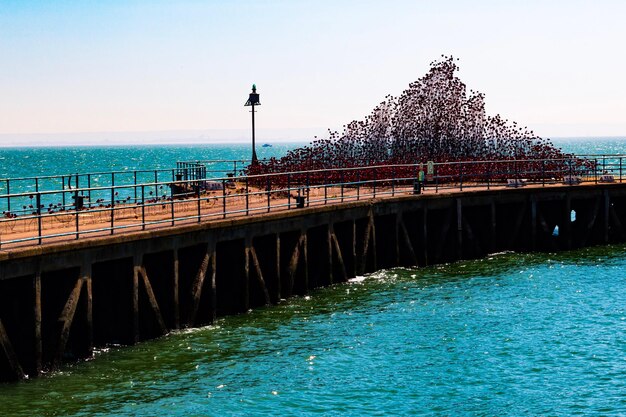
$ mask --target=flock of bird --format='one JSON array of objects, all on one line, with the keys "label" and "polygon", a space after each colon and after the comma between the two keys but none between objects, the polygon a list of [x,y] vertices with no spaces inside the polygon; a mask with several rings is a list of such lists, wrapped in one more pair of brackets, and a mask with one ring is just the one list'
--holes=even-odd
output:
[{"label": "flock of bird", "polygon": [[[398,97],[389,95],[364,119],[344,125],[343,132],[329,131],[329,138],[312,141],[310,145],[289,151],[283,158],[274,158],[249,166],[247,174],[259,174],[371,166],[424,163],[428,161],[438,162],[516,160],[556,160],[570,158],[550,142],[539,137],[526,127],[522,127],[499,116],[486,116],[484,94],[470,90],[468,95],[466,86],[455,74],[459,68],[454,57],[442,56],[442,60],[433,62],[427,74],[413,83]],[[477,172],[485,168],[478,165],[472,165]],[[346,171],[343,175],[357,175]]]}]

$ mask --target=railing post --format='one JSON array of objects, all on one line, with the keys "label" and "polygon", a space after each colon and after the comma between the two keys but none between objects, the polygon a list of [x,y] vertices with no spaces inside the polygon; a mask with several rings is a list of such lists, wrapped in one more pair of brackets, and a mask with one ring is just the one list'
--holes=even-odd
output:
[{"label": "railing post", "polygon": [[[174,226],[175,224],[175,213],[174,190],[174,186],[170,187],[170,192],[171,212],[171,225]],[[172,172],[173,174],[173,169]]]},{"label": "railing post", "polygon": [[197,206],[197,215],[198,219],[197,220],[199,224],[201,221],[201,205],[200,190],[200,186],[199,182],[196,182],[195,186],[196,190]]},{"label": "railing post", "polygon": [[271,181],[270,176],[267,176],[266,182],[267,200],[267,211],[268,213],[270,212],[271,200],[270,202],[271,196]]},{"label": "railing post", "polygon": [[573,185],[573,175],[572,161],[570,158],[569,162],[569,166],[570,184],[568,185]]},{"label": "railing post", "polygon": [[154,186],[155,190],[154,193],[155,197],[159,195],[158,188],[158,170],[154,170],[154,181],[155,185]]},{"label": "railing post", "polygon": [[357,169],[357,202],[360,198],[360,169]]},{"label": "railing post", "polygon": [[488,166],[487,173],[487,188],[489,191],[490,187],[491,177],[492,168],[492,164],[491,162],[487,162],[487,168]]},{"label": "railing post", "polygon": [[89,206],[90,208],[92,207],[91,192],[91,174],[88,174],[87,177],[87,185],[88,191],[87,193],[89,202]]},{"label": "railing post", "polygon": [[326,171],[324,171],[324,205],[328,204],[327,203],[327,192],[329,181],[328,176],[328,172]]},{"label": "railing post", "polygon": [[542,182],[542,186],[545,187],[545,159],[541,161],[541,172]]},{"label": "railing post", "polygon": [[292,208],[291,207],[291,177],[290,173],[287,173],[287,184],[288,202],[288,209]]},{"label": "railing post", "polygon": [[137,170],[133,171],[133,182],[134,188],[133,186],[134,194],[134,203],[137,204],[137,171],[135,171]]},{"label": "railing post", "polygon": [[224,179],[222,179],[222,188],[223,194],[222,192],[223,202],[222,204],[223,208],[223,217],[225,220],[226,216],[226,180]]},{"label": "railing post", "polygon": [[344,194],[345,174],[344,170],[342,168],[340,177],[341,185],[340,192],[341,190],[341,198],[340,200],[342,204],[344,201]]},{"label": "railing post", "polygon": [[142,230],[145,230],[145,186],[143,183],[141,186],[141,205],[142,225]]},{"label": "railing post", "polygon": [[38,226],[38,242],[41,246],[42,242],[42,227],[41,206],[41,195],[38,191],[36,194],[36,199],[37,209],[36,214],[37,212]]},{"label": "railing post", "polygon": [[463,189],[463,164],[461,161],[459,164],[459,175],[460,187],[460,191],[464,190]]},{"label": "railing post", "polygon": [[376,194],[377,176],[376,169],[374,166],[373,171],[373,198],[376,198]]},{"label": "railing post", "polygon": [[[66,206],[65,184],[65,176],[61,176],[62,186],[61,188],[62,192],[62,206],[64,210]],[[36,187],[36,191],[38,191],[38,180],[36,177],[35,183]]]},{"label": "railing post", "polygon": [[[115,198],[115,194],[114,196],[115,191],[114,187],[114,183],[112,183],[111,190],[111,201],[110,199],[111,215],[110,221],[111,227],[111,234],[115,233],[114,232],[114,218]],[[112,181],[114,181],[114,177],[112,175]]]},{"label": "railing post", "polygon": [[622,180],[622,157],[619,157],[619,181],[621,184]]},{"label": "railing post", "polygon": [[396,170],[395,166],[392,170],[392,177],[391,181],[392,191],[392,197],[395,196],[395,180],[396,174]]},{"label": "railing post", "polygon": [[[7,201],[7,209],[10,214],[11,211],[11,206],[10,201],[11,203],[10,192],[10,180],[8,179],[6,180],[7,196],[8,194]],[[620,157],[620,161],[621,163],[621,159]],[[621,168],[620,171],[621,173]]]},{"label": "railing post", "polygon": [[249,214],[249,178],[247,175],[245,178],[245,194],[246,212],[246,216],[250,215]]},{"label": "railing post", "polygon": [[306,188],[307,198],[307,207],[311,206],[310,205],[310,171],[307,171],[307,177],[306,182],[307,190]]},{"label": "railing post", "polygon": [[75,225],[76,239],[79,239],[79,200],[78,191],[75,191],[74,195],[75,215]]},{"label": "railing post", "polygon": [[[35,191],[38,192],[39,192],[39,179],[37,178],[35,178]],[[40,202],[38,205],[39,208],[40,204]]]}]

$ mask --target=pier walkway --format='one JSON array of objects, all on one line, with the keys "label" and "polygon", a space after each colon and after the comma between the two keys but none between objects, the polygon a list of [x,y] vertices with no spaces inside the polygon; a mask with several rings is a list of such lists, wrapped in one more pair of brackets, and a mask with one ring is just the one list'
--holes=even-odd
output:
[{"label": "pier walkway", "polygon": [[[37,191],[0,195],[0,207],[4,208],[0,224],[0,251],[81,239],[93,238],[235,218],[309,207],[332,205],[365,200],[420,194],[441,194],[453,192],[530,187],[586,186],[601,183],[622,183],[622,155],[595,155],[591,169],[573,160],[507,161],[481,161],[433,164],[431,174],[424,176],[425,164],[351,168],[256,176],[237,176],[237,160],[234,165],[234,172],[223,178],[206,179],[206,167],[198,168],[199,164],[184,163],[184,175],[172,173],[173,181],[159,182],[158,172],[154,170],[154,182],[138,183],[136,172],[133,184],[116,184],[113,176],[109,186],[66,189],[64,179],[62,189],[39,190],[39,181],[34,179]],[[6,182],[6,189],[10,190],[10,180],[0,180],[0,184]],[[81,174],[75,174],[76,185]],[[69,182],[73,176],[65,175]]]}]

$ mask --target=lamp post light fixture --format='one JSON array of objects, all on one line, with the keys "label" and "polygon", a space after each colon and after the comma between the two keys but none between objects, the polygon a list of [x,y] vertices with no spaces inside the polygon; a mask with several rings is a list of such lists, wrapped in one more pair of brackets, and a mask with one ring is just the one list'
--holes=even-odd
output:
[{"label": "lamp post light fixture", "polygon": [[249,99],[244,106],[252,106],[251,114],[252,113],[252,163],[254,165],[258,163],[258,159],[256,154],[255,143],[255,105],[260,105],[259,95],[256,91],[256,86],[254,83],[252,86],[252,91],[249,95]]}]

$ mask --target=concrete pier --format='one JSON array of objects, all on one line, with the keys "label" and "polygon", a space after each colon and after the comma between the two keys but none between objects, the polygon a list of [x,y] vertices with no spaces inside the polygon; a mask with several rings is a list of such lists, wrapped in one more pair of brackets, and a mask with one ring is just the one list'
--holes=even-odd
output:
[{"label": "concrete pier", "polygon": [[15,380],[57,368],[63,363],[89,357],[95,347],[111,344],[131,344],[162,335],[173,329],[210,324],[218,317],[246,312],[252,308],[275,303],[294,295],[304,295],[311,289],[343,282],[355,276],[393,266],[424,266],[463,259],[478,258],[497,251],[554,251],[626,241],[626,184],[602,184],[596,185],[484,190],[396,197],[313,207],[241,218],[215,221],[23,248],[0,250],[0,380]]}]

